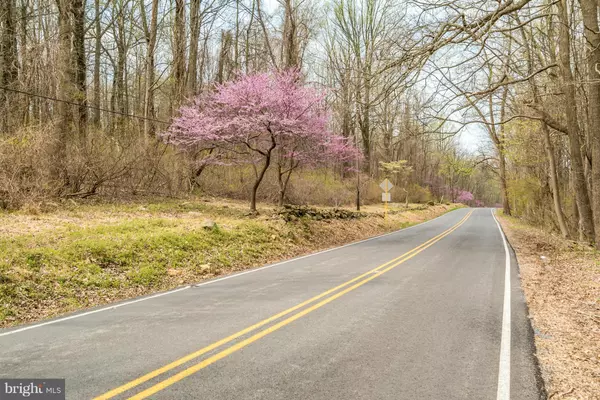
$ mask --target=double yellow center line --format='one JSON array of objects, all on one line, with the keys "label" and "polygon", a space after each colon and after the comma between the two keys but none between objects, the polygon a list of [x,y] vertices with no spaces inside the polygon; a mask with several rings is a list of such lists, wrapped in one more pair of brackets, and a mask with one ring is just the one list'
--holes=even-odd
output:
[{"label": "double yellow center line", "polygon": [[469,218],[473,211],[469,211],[462,220],[452,227],[431,239],[398,257],[301,303],[261,321],[240,331],[185,356],[95,398],[94,400],[103,400],[110,399],[180,366],[249,333],[254,331],[291,313],[319,300],[324,299],[309,307],[239,342],[193,365],[129,398],[132,399],[144,399],[193,374],[223,358],[237,351],[325,305],[387,272],[415,256],[438,241],[447,236],[459,227]]}]

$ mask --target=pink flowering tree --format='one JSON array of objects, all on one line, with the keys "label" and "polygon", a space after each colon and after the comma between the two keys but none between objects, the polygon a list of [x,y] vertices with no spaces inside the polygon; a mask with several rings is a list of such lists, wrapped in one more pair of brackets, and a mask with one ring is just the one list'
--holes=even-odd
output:
[{"label": "pink flowering tree", "polygon": [[243,76],[236,80],[217,86],[215,91],[198,97],[189,105],[183,107],[164,136],[167,141],[185,149],[194,148],[215,149],[219,157],[208,157],[204,163],[249,163],[253,168],[255,178],[251,191],[250,209],[255,213],[257,192],[269,167],[277,162],[280,191],[280,201],[282,203],[291,174],[302,164],[321,163],[328,159],[354,157],[359,153],[343,138],[330,132],[327,127],[329,114],[324,104],[324,93],[303,85],[300,72],[295,70]]},{"label": "pink flowering tree", "polygon": [[473,201],[474,197],[472,193],[468,191],[460,190],[459,189],[456,199],[458,202],[467,204],[472,201]]}]

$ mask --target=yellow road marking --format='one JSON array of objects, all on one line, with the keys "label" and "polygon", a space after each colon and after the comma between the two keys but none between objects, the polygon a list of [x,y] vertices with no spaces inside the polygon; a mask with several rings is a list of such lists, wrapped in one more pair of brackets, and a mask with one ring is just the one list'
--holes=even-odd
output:
[{"label": "yellow road marking", "polygon": [[449,234],[455,230],[467,220],[472,213],[472,211],[454,226],[402,255],[348,281],[255,324],[188,355],[179,359],[95,398],[94,400],[104,400],[112,398],[147,381],[234,340],[307,305],[355,282],[369,275],[370,277],[308,308],[303,311],[260,332],[173,376],[155,385],[133,397],[130,399],[143,399],[217,361],[301,317],[351,291],[406,261]]}]

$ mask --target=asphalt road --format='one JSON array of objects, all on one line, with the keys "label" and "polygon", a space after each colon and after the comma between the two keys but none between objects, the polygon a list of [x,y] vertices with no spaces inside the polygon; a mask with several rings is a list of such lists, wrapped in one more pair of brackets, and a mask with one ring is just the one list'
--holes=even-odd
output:
[{"label": "asphalt road", "polygon": [[23,378],[66,378],[68,399],[108,398],[209,399],[535,399],[543,398],[534,353],[532,333],[512,251],[505,247],[503,237],[490,209],[460,209],[424,224],[381,237],[148,298],[75,314],[46,323],[0,331],[0,377]]}]

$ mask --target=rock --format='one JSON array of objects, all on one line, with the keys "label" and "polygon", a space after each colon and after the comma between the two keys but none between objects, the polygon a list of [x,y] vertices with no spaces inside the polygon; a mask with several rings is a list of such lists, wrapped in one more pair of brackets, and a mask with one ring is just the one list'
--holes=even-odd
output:
[{"label": "rock", "polygon": [[200,272],[204,274],[209,273],[210,273],[212,269],[210,264],[203,264],[199,266],[199,268]]},{"label": "rock", "polygon": [[300,218],[308,218],[319,221],[337,219],[354,219],[366,216],[367,214],[343,209],[339,209],[335,208],[331,209],[321,209],[305,206],[295,206],[287,204],[278,211],[278,215],[286,221],[294,221]]},{"label": "rock", "polygon": [[217,226],[217,225],[213,220],[207,219],[202,224],[202,228],[206,230],[211,230],[216,228]]}]

